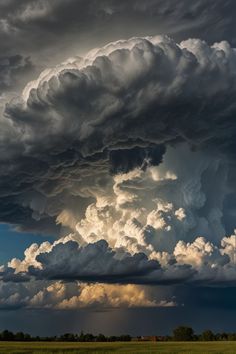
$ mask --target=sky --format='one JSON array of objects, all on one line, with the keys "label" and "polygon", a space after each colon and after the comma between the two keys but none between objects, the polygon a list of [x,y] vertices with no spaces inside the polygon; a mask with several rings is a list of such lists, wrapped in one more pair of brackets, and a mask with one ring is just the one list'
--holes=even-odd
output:
[{"label": "sky", "polygon": [[236,257],[236,188],[235,184],[236,172],[236,103],[236,6],[234,0],[86,0],[1,0],[0,5],[0,279],[0,330],[26,331],[33,334],[46,335],[83,331],[113,335],[127,333],[134,335],[169,334],[176,325],[190,325],[198,332],[209,328],[215,331],[235,331]]}]

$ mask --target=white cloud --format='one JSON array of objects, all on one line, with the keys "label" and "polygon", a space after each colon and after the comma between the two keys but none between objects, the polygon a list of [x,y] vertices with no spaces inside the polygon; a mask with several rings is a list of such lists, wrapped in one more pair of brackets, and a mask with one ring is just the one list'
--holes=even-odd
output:
[{"label": "white cloud", "polygon": [[163,294],[156,292],[151,292],[148,287],[129,284],[125,285],[109,284],[103,284],[69,283],[65,283],[58,281],[52,282],[38,281],[37,283],[31,282],[25,284],[7,283],[0,282],[0,308],[3,309],[25,308],[36,309],[44,308],[49,309],[58,309],[65,310],[72,309],[91,308],[96,310],[98,308],[115,308],[144,307],[169,307],[178,306],[175,300],[166,294],[167,299],[163,298]]},{"label": "white cloud", "polygon": [[158,303],[153,300],[149,299],[148,296],[145,292],[144,288],[136,285],[122,285],[100,284],[93,284],[89,285],[83,284],[81,286],[81,290],[80,295],[71,297],[70,299],[65,299],[57,305],[58,308],[63,309],[74,309],[93,306],[106,307],[155,307],[159,305],[162,306],[175,306],[174,302],[163,301],[158,304]]}]

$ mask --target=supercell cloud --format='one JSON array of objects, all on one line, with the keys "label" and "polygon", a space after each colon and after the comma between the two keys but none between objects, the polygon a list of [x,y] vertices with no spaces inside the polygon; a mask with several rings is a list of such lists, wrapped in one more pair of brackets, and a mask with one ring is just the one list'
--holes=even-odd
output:
[{"label": "supercell cloud", "polygon": [[224,160],[228,160],[234,152],[234,116],[235,106],[234,95],[236,86],[235,75],[236,66],[235,51],[228,43],[222,42],[209,47],[205,42],[198,40],[190,40],[176,44],[167,37],[138,38],[112,43],[103,48],[93,50],[83,58],[71,58],[64,63],[42,73],[39,78],[26,86],[22,96],[7,104],[0,135],[1,163],[0,187],[2,200],[0,212],[0,220],[17,224],[24,228],[52,227],[52,223],[65,208],[70,208],[83,215],[88,200],[107,190],[111,182],[110,174],[127,172],[137,166],[144,170],[148,164],[158,165],[162,160],[166,146],[178,144],[183,141],[191,148],[211,151],[215,155],[225,154]]},{"label": "supercell cloud", "polygon": [[[47,242],[39,246],[34,244],[27,249],[23,260],[13,259],[0,270],[5,288],[10,280],[21,283],[14,285],[20,289],[10,295],[14,305],[23,307],[45,302],[53,290],[46,282],[56,279],[63,294],[66,290],[60,281],[85,281],[88,288],[72,289],[66,300],[59,299],[53,306],[60,308],[84,307],[86,293],[89,303],[93,304],[92,292],[98,292],[101,304],[109,297],[108,306],[115,306],[116,283],[123,284],[123,292],[132,293],[136,303],[142,306],[174,306],[174,300],[153,300],[141,292],[140,298],[136,300],[136,286],[126,284],[235,284],[234,246],[236,237],[234,233],[235,206],[232,201],[235,194],[235,140],[236,50],[225,41],[211,45],[199,39],[190,39],[177,43],[165,35],[117,41],[91,51],[83,57],[73,57],[58,65],[42,72],[40,76],[25,87],[21,96],[8,102],[3,116],[0,120],[0,222],[12,223],[20,230],[58,234],[58,240],[51,244]],[[44,284],[37,294],[33,294],[29,288],[33,278]],[[124,295],[118,302],[128,305]]]}]

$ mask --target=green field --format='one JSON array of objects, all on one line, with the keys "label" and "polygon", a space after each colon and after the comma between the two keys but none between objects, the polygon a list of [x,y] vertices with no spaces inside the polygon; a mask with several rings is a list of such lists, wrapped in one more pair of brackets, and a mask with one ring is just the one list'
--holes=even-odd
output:
[{"label": "green field", "polygon": [[185,343],[177,342],[147,342],[105,343],[67,343],[57,342],[53,343],[47,342],[31,342],[27,343],[17,342],[0,342],[0,353],[9,354],[13,353],[18,354],[32,353],[35,354],[43,354],[55,353],[59,354],[70,353],[114,353],[137,353],[141,354],[152,353],[171,353],[175,354],[180,353],[192,354],[197,353],[201,354],[208,353],[229,353],[236,354],[236,342],[183,342]]}]

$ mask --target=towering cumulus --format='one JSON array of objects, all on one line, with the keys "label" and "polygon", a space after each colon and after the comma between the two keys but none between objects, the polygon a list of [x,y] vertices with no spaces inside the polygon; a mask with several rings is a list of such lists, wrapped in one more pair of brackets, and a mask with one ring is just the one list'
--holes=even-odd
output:
[{"label": "towering cumulus", "polygon": [[[136,335],[155,334],[163,324],[162,333],[166,333],[181,321],[193,326],[203,316],[202,324],[217,331],[230,331],[232,327],[214,328],[216,312],[221,319],[235,318],[236,252],[236,67],[235,4],[234,0],[154,0],[150,1],[80,0],[1,0],[0,5],[0,163],[0,310],[19,309],[14,312],[1,311],[0,328],[31,332],[26,323],[33,323],[44,331],[49,320],[54,321],[46,336],[56,326],[55,333],[82,330],[118,334],[124,331]],[[16,323],[25,323],[22,328]]]}]

